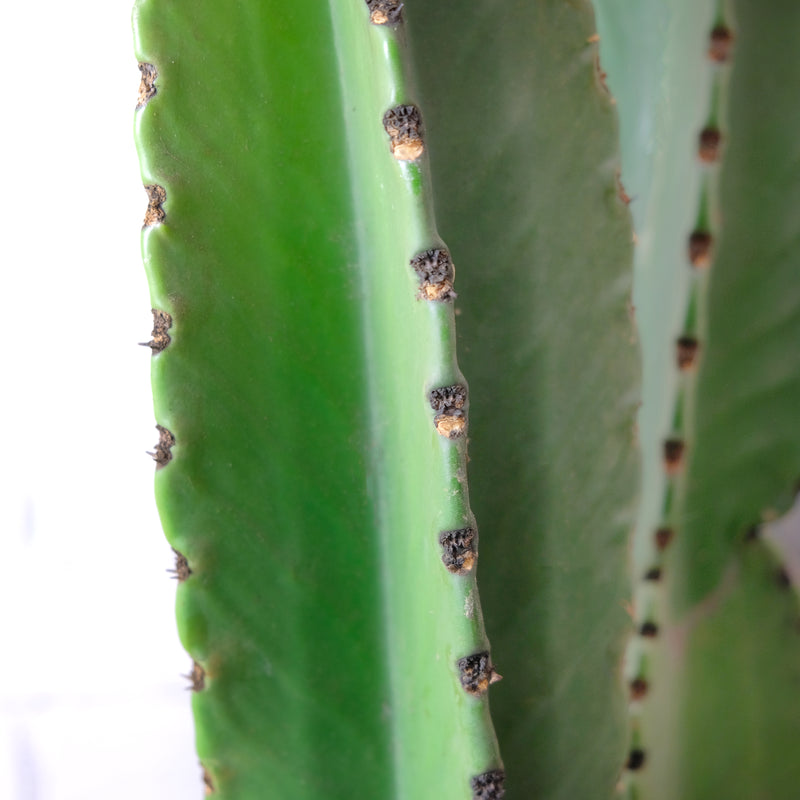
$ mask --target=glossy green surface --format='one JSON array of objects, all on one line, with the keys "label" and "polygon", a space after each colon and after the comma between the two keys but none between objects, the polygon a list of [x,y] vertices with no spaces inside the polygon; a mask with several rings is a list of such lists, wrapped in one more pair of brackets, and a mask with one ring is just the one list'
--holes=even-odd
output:
[{"label": "glossy green surface", "polygon": [[154,306],[173,314],[172,344],[152,361],[156,420],[175,435],[172,461],[156,473],[157,498],[168,540],[187,557],[193,574],[179,587],[177,605],[181,641],[207,673],[206,687],[194,695],[198,753],[221,798],[469,798],[471,776],[501,766],[485,699],[467,696],[459,683],[456,659],[488,648],[473,576],[453,577],[441,563],[438,533],[472,521],[465,483],[465,442],[444,440],[435,430],[427,391],[461,379],[455,359],[452,305],[421,303],[409,261],[418,251],[439,244],[426,197],[425,165],[401,165],[391,157],[381,116],[394,103],[414,101],[401,74],[402,33],[370,26],[364,2],[250,0],[234,4],[141,0],[134,11],[137,57],[158,68],[157,93],[135,120],[144,181],[166,189],[164,224],[144,231],[143,250]]},{"label": "glossy green surface", "polygon": [[437,218],[458,265],[459,353],[472,390],[470,461],[471,494],[482,537],[480,584],[494,654],[505,681],[493,689],[492,709],[509,778],[509,798],[610,798],[626,757],[627,724],[621,673],[622,645],[629,629],[627,557],[637,486],[634,429],[639,353],[629,315],[632,231],[628,211],[617,195],[614,172],[618,169],[615,110],[595,76],[596,45],[588,41],[595,31],[590,4],[557,0],[499,5],[488,0],[471,3],[467,14],[460,5],[408,0],[410,35],[427,114]]}]

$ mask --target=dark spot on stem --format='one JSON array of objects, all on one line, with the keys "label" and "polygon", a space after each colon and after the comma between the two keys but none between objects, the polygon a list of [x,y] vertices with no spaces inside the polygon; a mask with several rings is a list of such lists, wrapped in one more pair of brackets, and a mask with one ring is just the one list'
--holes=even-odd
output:
[{"label": "dark spot on stem", "polygon": [[631,771],[637,771],[644,766],[646,759],[645,751],[639,748],[635,748],[630,751],[626,765],[626,768]]},{"label": "dark spot on stem", "polygon": [[656,546],[659,551],[664,551],[672,541],[674,537],[674,529],[667,527],[661,527],[655,533],[655,542]]},{"label": "dark spot on stem", "polygon": [[685,372],[691,371],[695,367],[700,344],[696,338],[688,336],[681,336],[676,343],[676,359],[679,370]]},{"label": "dark spot on stem", "polygon": [[791,587],[791,577],[789,573],[785,568],[782,567],[776,570],[775,577],[776,584],[782,589],[787,589]]},{"label": "dark spot on stem", "polygon": [[714,27],[711,32],[709,38],[709,48],[708,55],[711,60],[720,63],[727,61],[730,56],[733,40],[733,35],[731,30],[723,24]]},{"label": "dark spot on stem", "polygon": [[465,575],[473,569],[477,556],[475,548],[475,531],[471,528],[463,528],[465,529],[442,531],[439,536],[439,542],[442,548],[442,561],[450,572],[459,575]]},{"label": "dark spot on stem", "polygon": [[388,110],[383,116],[383,126],[390,138],[390,147],[392,155],[398,160],[405,161],[413,161],[420,157],[424,150],[421,115],[417,107],[413,105],[399,105]]},{"label": "dark spot on stem", "polygon": [[686,447],[684,441],[677,439],[669,439],[664,442],[663,449],[664,466],[668,475],[673,475],[679,472],[683,466]]},{"label": "dark spot on stem", "polygon": [[379,25],[394,24],[402,21],[402,14],[403,4],[397,0],[366,0],[370,13],[370,19],[373,24]]},{"label": "dark spot on stem", "polygon": [[171,450],[175,443],[175,437],[169,430],[157,424],[156,427],[159,432],[159,442],[156,444],[155,451],[150,454],[156,462],[156,469],[162,468],[173,458]]},{"label": "dark spot on stem", "polygon": [[470,782],[473,800],[502,800],[505,796],[505,781],[506,777],[503,770],[493,770],[473,777]]},{"label": "dark spot on stem", "polygon": [[204,690],[206,674],[202,666],[198,662],[194,661],[190,673],[183,676],[188,680],[190,684],[188,688],[195,693]]},{"label": "dark spot on stem", "polygon": [[166,570],[174,575],[172,576],[181,583],[187,580],[192,573],[191,569],[189,566],[187,558],[181,553],[173,548],[173,552],[175,556],[175,568]]},{"label": "dark spot on stem", "polygon": [[638,677],[631,681],[629,686],[630,690],[630,699],[633,701],[640,701],[645,698],[649,690],[649,685],[646,679]]},{"label": "dark spot on stem", "polygon": [[138,67],[141,73],[141,77],[136,108],[138,109],[142,108],[156,95],[157,91],[155,84],[158,74],[154,65],[149,63],[139,63]]},{"label": "dark spot on stem", "polygon": [[153,314],[153,329],[151,333],[151,341],[144,343],[139,343],[143,346],[150,346],[153,355],[160,353],[170,344],[171,338],[168,333],[169,330],[172,326],[172,318],[170,314],[156,309],[151,309]]},{"label": "dark spot on stem", "polygon": [[420,253],[410,260],[410,264],[419,278],[420,288],[417,297],[421,299],[439,301],[452,301],[456,296],[453,287],[455,268],[449,253],[445,248],[433,248]]},{"label": "dark spot on stem", "polygon": [[716,162],[719,158],[722,139],[721,132],[715,127],[710,126],[703,129],[699,135],[698,148],[698,155],[701,161],[708,163]]},{"label": "dark spot on stem", "polygon": [[655,622],[650,621],[646,621],[640,626],[639,631],[640,636],[647,638],[653,638],[657,637],[658,633],[658,627]]},{"label": "dark spot on stem", "polygon": [[151,184],[144,187],[148,197],[148,204],[143,223],[144,227],[151,227],[160,224],[164,221],[166,214],[163,208],[163,204],[166,200],[166,191],[162,186],[155,184]]},{"label": "dark spot on stem", "polygon": [[503,679],[494,669],[488,652],[482,652],[459,659],[457,663],[461,685],[468,694],[479,696],[486,692],[490,685]]},{"label": "dark spot on stem", "polygon": [[662,576],[662,569],[659,567],[650,568],[645,574],[643,578],[647,581],[653,582],[657,582],[661,580]]},{"label": "dark spot on stem", "polygon": [[690,264],[697,268],[706,268],[710,266],[713,240],[710,232],[697,230],[690,235],[688,242],[688,255]]}]

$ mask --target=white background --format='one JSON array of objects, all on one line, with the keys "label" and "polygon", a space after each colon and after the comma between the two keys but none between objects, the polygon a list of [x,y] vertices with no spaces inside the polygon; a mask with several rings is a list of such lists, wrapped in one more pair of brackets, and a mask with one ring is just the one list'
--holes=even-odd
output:
[{"label": "white background", "polygon": [[2,278],[3,347],[2,416],[5,425],[0,487],[0,799],[5,800],[198,800],[204,795],[194,750],[188,684],[181,676],[192,664],[178,643],[174,618],[175,583],[165,571],[174,564],[153,504],[153,462],[146,454],[156,442],[149,381],[150,349],[136,344],[148,340],[153,321],[138,239],[146,203],[133,140],[133,117],[139,80],[130,27],[132,0],[47,1],[4,4],[2,30],[3,237]]}]

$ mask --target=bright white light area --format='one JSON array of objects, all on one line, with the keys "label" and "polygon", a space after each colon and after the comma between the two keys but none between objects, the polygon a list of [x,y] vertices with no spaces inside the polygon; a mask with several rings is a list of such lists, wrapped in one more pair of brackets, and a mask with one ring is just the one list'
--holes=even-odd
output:
[{"label": "bright white light area", "polygon": [[139,80],[130,27],[132,0],[84,0],[77,2],[14,3],[4,9],[3,33],[4,249],[2,260],[4,325],[2,415],[5,424],[0,510],[0,795],[3,800],[200,800],[203,791],[194,750],[189,693],[181,676],[192,664],[178,643],[174,618],[175,583],[165,571],[174,561],[160,528],[153,500],[153,462],[145,453],[157,442],[149,383],[150,351],[136,344],[148,340],[153,321],[139,247],[140,225],[146,205],[133,140],[133,116]]}]

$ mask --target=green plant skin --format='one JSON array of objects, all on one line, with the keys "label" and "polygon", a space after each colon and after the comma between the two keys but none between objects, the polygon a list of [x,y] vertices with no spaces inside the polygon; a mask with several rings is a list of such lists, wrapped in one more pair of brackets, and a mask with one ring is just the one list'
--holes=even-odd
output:
[{"label": "green plant skin", "polygon": [[472,523],[465,482],[466,442],[438,435],[427,391],[463,380],[455,361],[452,304],[421,302],[410,258],[440,242],[431,218],[424,162],[403,166],[391,156],[381,117],[390,106],[412,100],[399,64],[402,39],[395,30],[370,26],[364,3],[291,5],[261,0],[237,4],[141,1],[135,10],[136,56],[158,68],[157,93],[136,117],[144,183],[164,186],[166,220],[144,232],[143,249],[154,307],[173,314],[172,343],[152,361],[156,419],[176,436],[171,461],[156,472],[156,496],[168,540],[187,557],[192,574],[178,589],[177,610],[181,640],[206,673],[205,685],[193,698],[199,756],[222,798],[471,797],[470,778],[502,767],[485,697],[467,696],[458,678],[457,659],[488,649],[474,575],[454,576],[442,565],[439,532]]}]

